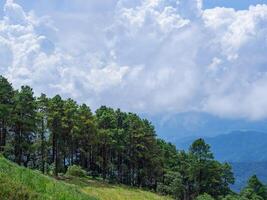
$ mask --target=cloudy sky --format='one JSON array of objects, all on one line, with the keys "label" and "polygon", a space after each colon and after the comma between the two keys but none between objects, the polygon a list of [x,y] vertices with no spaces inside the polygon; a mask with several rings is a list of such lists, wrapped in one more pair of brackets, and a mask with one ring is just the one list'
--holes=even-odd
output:
[{"label": "cloudy sky", "polygon": [[191,112],[206,113],[226,119],[244,119],[254,121],[266,119],[267,115],[267,0],[205,0],[138,0],[6,0],[0,0],[0,74],[7,76],[16,88],[25,83],[31,85],[34,89],[37,95],[43,92],[51,95],[60,94],[65,97],[70,97],[80,102],[87,102],[93,109],[103,104],[115,107],[119,107],[125,110],[152,115],[173,114]]}]

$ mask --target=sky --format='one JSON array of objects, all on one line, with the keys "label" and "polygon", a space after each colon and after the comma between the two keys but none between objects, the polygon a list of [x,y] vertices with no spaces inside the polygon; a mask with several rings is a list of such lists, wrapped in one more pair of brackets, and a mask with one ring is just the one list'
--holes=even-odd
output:
[{"label": "sky", "polygon": [[266,0],[204,0],[204,7],[206,8],[223,7],[233,8],[237,10],[247,9],[252,5],[262,4],[266,4],[267,2]]},{"label": "sky", "polygon": [[65,98],[71,97],[80,103],[86,103],[95,109],[101,105],[106,105],[125,110],[151,116],[175,116],[180,113],[204,113],[224,119],[255,121],[266,120],[267,113],[267,0],[198,0],[74,0],[6,0],[0,0],[0,73],[7,77],[17,89],[21,85],[27,84],[33,87],[36,94],[45,93],[49,95],[61,94]]}]

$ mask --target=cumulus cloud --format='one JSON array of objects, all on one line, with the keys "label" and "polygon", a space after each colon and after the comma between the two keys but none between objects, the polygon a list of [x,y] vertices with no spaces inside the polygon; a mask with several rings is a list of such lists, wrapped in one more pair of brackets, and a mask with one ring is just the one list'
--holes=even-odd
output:
[{"label": "cumulus cloud", "polygon": [[4,16],[0,23],[0,52],[2,58],[0,62],[1,66],[0,69],[2,74],[6,75],[13,83],[17,88],[22,84],[28,84],[33,86],[38,93],[45,92],[51,95],[58,93],[75,98],[78,100],[88,101],[102,91],[115,85],[120,84],[122,77],[127,71],[127,66],[118,66],[103,55],[96,53],[85,55],[80,55],[71,51],[66,51],[58,44],[59,40],[55,35],[61,34],[53,24],[50,17],[44,17],[38,18],[34,12],[25,12],[21,6],[11,1],[7,1],[4,7]]},{"label": "cumulus cloud", "polygon": [[[9,77],[15,85],[28,84],[32,85],[38,93],[45,92],[51,95],[59,93],[67,97],[72,97],[79,101],[87,102],[94,108],[102,104],[118,107],[131,111],[154,114],[167,112],[172,113],[195,111],[207,112],[224,117],[239,118],[245,118],[255,120],[267,117],[267,96],[264,91],[267,87],[267,5],[251,6],[248,10],[236,11],[230,8],[202,9],[202,0],[109,0],[107,6],[94,0],[90,1],[63,2],[61,7],[66,7],[64,11],[51,10],[50,17],[37,17],[38,9],[26,12],[22,7],[13,1],[8,0],[4,7],[4,16],[0,23],[0,53],[2,58],[0,62],[0,72]],[[82,12],[77,14],[77,9]]]}]

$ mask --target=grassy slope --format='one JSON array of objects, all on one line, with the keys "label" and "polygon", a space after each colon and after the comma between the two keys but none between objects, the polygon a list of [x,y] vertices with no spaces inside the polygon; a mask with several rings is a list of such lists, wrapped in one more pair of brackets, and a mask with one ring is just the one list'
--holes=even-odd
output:
[{"label": "grassy slope", "polygon": [[79,185],[82,189],[82,191],[93,196],[98,198],[102,200],[170,200],[170,198],[165,196],[161,196],[154,193],[142,190],[137,188],[129,187],[122,185],[112,185],[101,181],[97,181],[89,179],[79,179],[75,178],[77,179],[71,179],[66,181],[75,185]]},{"label": "grassy slope", "polygon": [[39,172],[17,166],[17,165],[7,160],[0,156],[0,199],[3,200],[44,200],[48,199],[55,200],[92,200],[97,199],[85,194],[80,191],[80,187],[71,185],[63,182],[60,182],[52,178],[43,175]]},{"label": "grassy slope", "polygon": [[111,185],[103,182],[86,179],[71,178],[64,181],[59,181],[47,176],[42,175],[40,172],[35,171],[18,166],[0,156],[0,199],[3,200],[93,200],[97,199],[104,200],[169,200],[169,198],[160,196],[150,192],[124,186],[115,185]]}]

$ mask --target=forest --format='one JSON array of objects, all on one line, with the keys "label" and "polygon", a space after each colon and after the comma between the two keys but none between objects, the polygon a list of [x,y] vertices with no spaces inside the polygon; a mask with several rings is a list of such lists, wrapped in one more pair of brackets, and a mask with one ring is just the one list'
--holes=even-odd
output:
[{"label": "forest", "polygon": [[87,104],[79,104],[72,99],[64,99],[59,95],[50,98],[44,94],[36,97],[31,86],[22,86],[19,90],[14,89],[11,83],[4,77],[0,75],[0,153],[13,162],[31,169],[39,170],[43,173],[56,177],[66,173],[71,168],[75,168],[85,171],[87,175],[96,178],[100,178],[110,183],[118,183],[130,186],[147,189],[164,195],[168,195],[178,200],[211,200],[215,199],[230,200],[267,200],[267,188],[255,175],[249,179],[246,187],[238,194],[229,189],[234,182],[234,175],[230,164],[217,161],[214,157],[209,145],[202,139],[195,140],[188,150],[179,150],[172,144],[157,137],[154,126],[148,120],[140,118],[137,114],[114,109],[106,106],[102,106],[93,112]]}]

